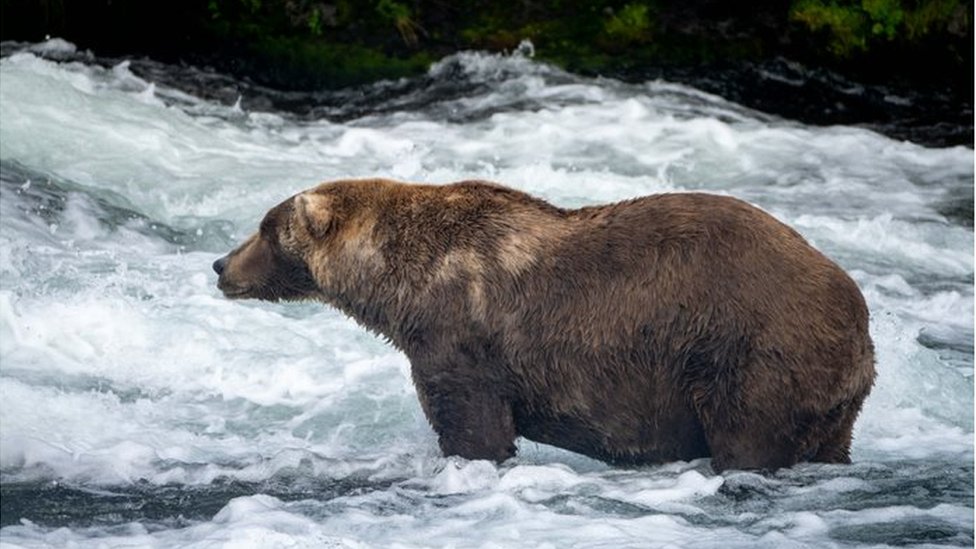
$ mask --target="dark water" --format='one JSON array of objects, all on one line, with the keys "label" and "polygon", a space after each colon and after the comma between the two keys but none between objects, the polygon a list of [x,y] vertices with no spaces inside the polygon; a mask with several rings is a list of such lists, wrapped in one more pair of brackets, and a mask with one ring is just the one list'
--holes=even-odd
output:
[{"label": "dark water", "polygon": [[[379,483],[362,480],[325,480],[292,472],[256,483],[220,478],[206,486],[158,485],[142,482],[107,490],[52,481],[7,483],[0,486],[0,513],[5,527],[27,520],[36,525],[47,527],[96,528],[138,522],[151,531],[185,527],[210,520],[233,499],[262,493],[288,504],[303,503],[325,513],[331,502],[394,490],[401,492],[398,505],[405,512],[414,500],[446,500],[441,505],[450,505],[451,496],[435,496],[409,488],[408,479]],[[966,505],[973,495],[973,466],[947,462],[939,468],[912,462],[856,464],[852,467],[806,466],[765,476],[751,473],[731,473],[717,492],[699,501],[700,510],[674,513],[695,527],[709,529],[730,527],[759,535],[768,530],[768,518],[789,513],[810,513],[832,509],[853,512],[869,509],[906,507],[924,500],[929,510],[945,505]],[[841,525],[827,531],[830,538],[842,542],[904,546],[927,543],[963,546],[974,542],[972,529],[959,531],[958,523],[934,516],[901,517],[893,513],[888,521]],[[653,510],[647,506],[628,504],[598,496],[558,495],[539,503],[556,513],[575,514],[582,506],[604,517],[643,517]],[[850,486],[840,493],[835,487],[846,483]]]}]

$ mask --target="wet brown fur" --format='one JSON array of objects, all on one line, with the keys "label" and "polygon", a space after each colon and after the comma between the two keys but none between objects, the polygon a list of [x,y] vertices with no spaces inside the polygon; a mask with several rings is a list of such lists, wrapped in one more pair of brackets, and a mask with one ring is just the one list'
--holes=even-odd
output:
[{"label": "wet brown fur", "polygon": [[519,191],[483,182],[462,182],[444,186],[412,185],[380,179],[327,183],[286,200],[268,213],[258,233],[223,260],[219,285],[228,296],[267,299],[316,299],[329,303],[392,342],[409,357],[419,398],[446,455],[502,460],[514,455],[517,435],[615,463],[651,463],[711,456],[714,468],[776,469],[803,461],[848,462],[852,427],[875,376],[866,305],[857,286],[840,268],[771,216],[737,199],[703,194],[665,194],[577,210],[561,209]]}]

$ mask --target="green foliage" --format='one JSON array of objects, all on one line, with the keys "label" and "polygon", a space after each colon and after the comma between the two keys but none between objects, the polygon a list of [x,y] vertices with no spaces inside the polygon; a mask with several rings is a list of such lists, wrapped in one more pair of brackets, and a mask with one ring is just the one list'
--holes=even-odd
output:
[{"label": "green foliage", "polygon": [[312,36],[322,36],[322,22],[321,11],[317,9],[313,9],[307,18],[306,24],[309,31]]},{"label": "green foliage", "polygon": [[[801,23],[814,32],[825,31],[828,37],[830,50],[838,56],[846,57],[857,51],[867,50],[875,40],[917,40],[938,29],[943,29],[961,22],[956,19],[968,17],[968,11],[960,0],[796,0],[790,9],[790,18]],[[960,23],[964,26],[969,20],[965,20]]]},{"label": "green foliage", "polygon": [[421,26],[416,23],[412,12],[409,7],[402,3],[392,0],[379,0],[376,6],[376,10],[379,15],[385,19],[392,22],[403,40],[406,44],[412,47],[418,45],[418,41],[417,31],[424,32]]},{"label": "green foliage", "polygon": [[394,0],[379,0],[376,7],[377,13],[383,17],[392,21],[395,21],[405,19],[409,19],[412,15],[409,7],[401,3]]},{"label": "green foliage", "polygon": [[883,36],[889,40],[894,38],[898,29],[904,18],[904,11],[901,5],[901,0],[862,0],[862,7],[871,23],[871,34],[878,36]]},{"label": "green foliage", "polygon": [[254,14],[258,13],[261,9],[262,5],[262,0],[241,0],[241,2],[247,9],[250,13]]},{"label": "green foliage", "polygon": [[604,31],[609,37],[627,43],[633,43],[645,40],[648,38],[651,25],[648,5],[632,3],[625,5],[618,11],[604,21]]},{"label": "green foliage", "polygon": [[[524,38],[532,40],[538,58],[573,70],[601,74],[625,73],[648,67],[677,66],[801,53],[817,60],[850,65],[848,57],[865,52],[902,52],[919,44],[938,54],[947,51],[957,65],[968,63],[965,38],[971,35],[971,0],[788,0],[789,11],[775,1],[750,5],[698,0],[685,4],[658,0],[523,0],[515,2],[416,0],[186,0],[187,10],[159,9],[183,14],[175,18],[187,28],[173,30],[171,34],[188,36],[184,44],[242,57],[276,85],[334,86],[383,77],[393,78],[424,71],[422,60],[439,58],[461,48],[512,52]],[[109,0],[116,10],[134,4],[157,6],[140,0]],[[107,0],[76,0],[102,4]]]},{"label": "green foliage", "polygon": [[941,28],[946,28],[951,31],[962,31],[969,26],[969,20],[971,16],[971,8],[961,4],[959,0],[930,0],[921,4],[917,8],[906,13],[904,25],[910,39],[916,39],[927,35]]},{"label": "green foliage", "polygon": [[829,48],[836,54],[846,56],[856,49],[863,50],[866,46],[866,39],[864,35],[865,18],[863,12],[858,8],[840,6],[833,2],[826,4],[820,0],[801,0],[792,7],[791,18],[804,24],[813,31],[827,30],[830,34]]},{"label": "green foliage", "polygon": [[375,49],[351,44],[340,44],[296,38],[266,37],[250,45],[255,55],[271,71],[275,71],[281,80],[288,80],[291,75],[306,75],[318,81],[318,86],[339,87],[423,73],[434,60],[428,55],[420,53],[407,58],[400,58],[389,56]]}]

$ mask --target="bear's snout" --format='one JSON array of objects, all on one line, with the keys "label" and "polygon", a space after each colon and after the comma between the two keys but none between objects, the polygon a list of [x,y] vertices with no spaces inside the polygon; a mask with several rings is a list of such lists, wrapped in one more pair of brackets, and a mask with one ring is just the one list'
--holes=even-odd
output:
[{"label": "bear's snout", "polygon": [[229,254],[228,256],[224,256],[216,260],[212,265],[213,270],[220,276],[224,271],[227,263],[229,259]]}]

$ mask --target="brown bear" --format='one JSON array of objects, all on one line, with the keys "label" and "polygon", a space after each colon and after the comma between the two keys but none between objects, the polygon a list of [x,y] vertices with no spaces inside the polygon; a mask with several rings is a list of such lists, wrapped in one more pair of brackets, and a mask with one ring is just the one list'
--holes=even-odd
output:
[{"label": "brown bear", "polygon": [[839,267],[809,245],[798,233],[755,207],[734,198],[697,193],[656,195],[605,205],[566,210],[514,189],[473,180],[440,186],[372,179],[329,182],[288,199],[267,212],[257,233],[213,266],[226,297],[272,300],[316,299],[332,305],[385,338],[408,356],[419,399],[446,455],[501,461],[514,455],[518,435],[613,463],[642,464],[711,456],[713,468],[774,469],[805,461],[848,463],[852,427],[875,376],[866,304],[857,286]]}]

